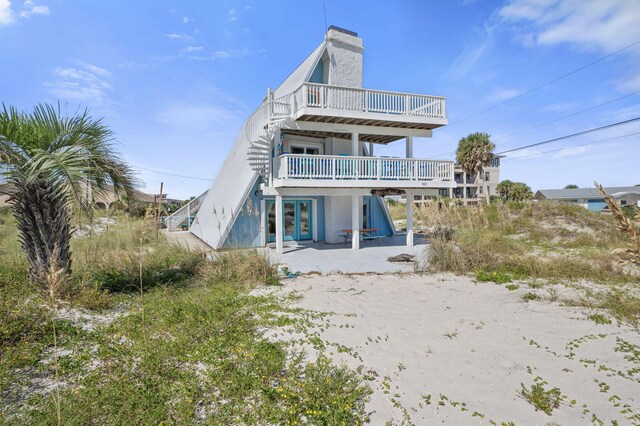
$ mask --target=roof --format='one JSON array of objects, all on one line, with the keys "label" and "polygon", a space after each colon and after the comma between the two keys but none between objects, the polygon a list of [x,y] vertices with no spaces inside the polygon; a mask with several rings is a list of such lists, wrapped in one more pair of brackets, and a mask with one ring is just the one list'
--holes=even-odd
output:
[{"label": "roof", "polygon": [[[537,191],[536,196],[541,195],[546,199],[569,199],[592,198],[604,198],[597,188],[575,188],[573,189],[546,189]],[[639,193],[640,188],[631,186],[632,187],[610,187],[604,188],[607,193],[611,195],[622,192]]]}]

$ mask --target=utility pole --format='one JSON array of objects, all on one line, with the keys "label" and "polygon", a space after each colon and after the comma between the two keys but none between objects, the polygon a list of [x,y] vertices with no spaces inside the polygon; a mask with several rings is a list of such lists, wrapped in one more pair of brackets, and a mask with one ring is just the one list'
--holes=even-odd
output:
[{"label": "utility pole", "polygon": [[156,200],[156,240],[158,240],[159,236],[161,210],[163,207],[162,203],[163,199],[163,182],[161,182],[160,187],[159,201],[157,197]]}]

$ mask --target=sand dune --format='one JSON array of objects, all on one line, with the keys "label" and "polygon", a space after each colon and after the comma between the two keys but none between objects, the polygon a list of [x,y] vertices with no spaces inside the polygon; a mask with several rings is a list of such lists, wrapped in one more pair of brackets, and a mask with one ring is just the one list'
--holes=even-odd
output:
[{"label": "sand dune", "polygon": [[[562,425],[588,424],[599,419],[608,425],[615,419],[620,424],[640,424],[640,371],[634,374],[632,369],[640,367],[640,334],[624,324],[599,325],[587,318],[591,312],[544,301],[523,302],[522,294],[531,290],[524,283],[516,292],[492,283],[474,283],[471,279],[449,275],[384,275],[380,276],[324,276],[304,277],[286,281],[283,292],[299,291],[304,297],[297,303],[303,308],[336,313],[330,317],[332,326],[321,333],[323,339],[353,348],[351,355],[328,349],[333,358],[361,371],[368,379],[374,393],[368,406],[373,424],[410,422],[418,425],[438,423],[455,424],[486,424],[508,422],[519,424],[546,424],[552,422]],[[550,416],[536,409],[519,394],[523,384],[529,388],[538,380],[546,390],[557,387],[565,397],[560,405]]]}]

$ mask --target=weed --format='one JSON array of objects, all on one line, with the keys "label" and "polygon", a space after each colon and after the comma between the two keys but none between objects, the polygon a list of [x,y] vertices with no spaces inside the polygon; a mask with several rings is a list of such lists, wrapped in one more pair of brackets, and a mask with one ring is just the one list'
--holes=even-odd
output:
[{"label": "weed", "polygon": [[565,397],[558,388],[554,388],[547,390],[543,386],[549,383],[542,380],[539,377],[534,380],[535,383],[529,388],[525,387],[525,385],[521,383],[521,389],[519,393],[522,397],[535,407],[536,411],[543,411],[546,415],[551,415],[552,411],[560,406],[560,404],[565,398]]},{"label": "weed", "polygon": [[522,298],[525,302],[534,301],[540,300],[540,296],[537,294],[533,292],[528,292],[524,294],[523,293]]},{"label": "weed", "polygon": [[456,331],[452,332],[449,332],[444,334],[445,337],[449,339],[453,339],[457,337],[458,336],[458,332]]},{"label": "weed", "polygon": [[587,318],[600,325],[611,324],[612,322],[609,318],[604,315],[597,313],[589,316],[590,317]]},{"label": "weed", "polygon": [[515,284],[508,284],[504,287],[506,288],[510,291],[514,291],[518,289],[519,289],[519,285]]},{"label": "weed", "polygon": [[483,271],[476,271],[476,280],[480,282],[493,282],[498,284],[511,282],[512,280],[511,276],[508,274],[496,271],[491,273]]}]

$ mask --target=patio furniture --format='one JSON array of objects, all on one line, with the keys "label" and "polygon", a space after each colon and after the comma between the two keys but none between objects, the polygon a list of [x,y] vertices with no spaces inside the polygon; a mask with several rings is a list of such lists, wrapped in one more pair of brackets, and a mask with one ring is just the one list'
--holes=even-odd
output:
[{"label": "patio furniture", "polygon": [[[382,235],[374,235],[381,230],[379,228],[363,228],[359,230],[359,236],[360,240],[377,240],[379,244],[382,238]],[[345,245],[349,240],[353,235],[353,230],[349,229],[344,229],[340,231],[344,233],[339,235],[345,239]]]}]

